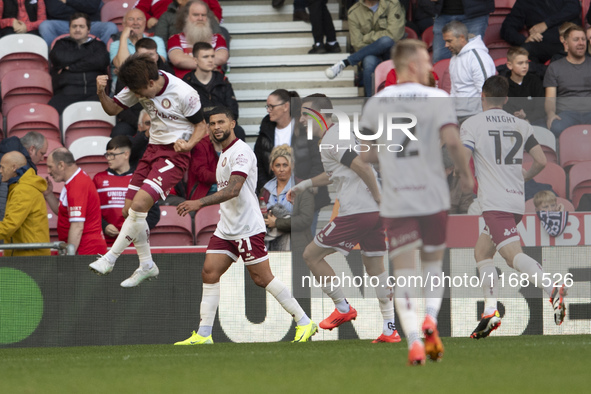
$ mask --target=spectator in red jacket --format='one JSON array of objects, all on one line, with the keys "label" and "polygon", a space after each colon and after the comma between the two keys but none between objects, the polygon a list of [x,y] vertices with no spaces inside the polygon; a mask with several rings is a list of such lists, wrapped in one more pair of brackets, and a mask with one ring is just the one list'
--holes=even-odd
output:
[{"label": "spectator in red jacket", "polygon": [[204,137],[191,151],[191,159],[188,171],[187,190],[187,200],[195,200],[216,192],[217,191],[216,174],[216,169],[219,155],[221,152],[221,146],[211,138],[211,133],[208,137]]},{"label": "spectator in red jacket", "polygon": [[41,23],[46,20],[46,13],[44,0],[37,0],[36,2],[23,0],[0,0],[0,37],[11,34],[18,33],[16,34],[30,33],[39,34],[38,30]]}]

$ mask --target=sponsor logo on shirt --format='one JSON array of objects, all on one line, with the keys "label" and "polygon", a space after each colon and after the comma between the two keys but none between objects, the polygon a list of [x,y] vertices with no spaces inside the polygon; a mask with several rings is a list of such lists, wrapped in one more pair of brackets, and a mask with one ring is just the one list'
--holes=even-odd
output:
[{"label": "sponsor logo on shirt", "polygon": [[407,234],[403,234],[398,237],[394,237],[390,238],[390,243],[393,248],[409,243],[419,238],[419,235],[417,231],[413,231]]},{"label": "sponsor logo on shirt", "polygon": [[248,158],[243,155],[244,154],[239,154],[236,158],[236,164],[239,165],[243,166],[248,164]]},{"label": "sponsor logo on shirt", "polygon": [[105,187],[109,186],[109,181],[107,180],[103,180],[103,187]]},{"label": "sponsor logo on shirt", "polygon": [[199,98],[194,96],[190,96],[188,104],[189,108],[193,108],[197,107],[197,106],[199,102]]},{"label": "sponsor logo on shirt", "polygon": [[69,216],[72,217],[81,217],[82,215],[82,211],[81,213],[82,207],[80,206],[71,206],[67,209],[69,209]]},{"label": "sponsor logo on shirt", "polygon": [[226,179],[225,181],[221,181],[217,183],[218,187],[218,189],[222,189],[228,186],[228,182]]},{"label": "sponsor logo on shirt", "polygon": [[505,229],[504,232],[504,236],[510,236],[511,234],[515,234],[517,233],[517,229],[518,228],[514,227],[510,229]]}]

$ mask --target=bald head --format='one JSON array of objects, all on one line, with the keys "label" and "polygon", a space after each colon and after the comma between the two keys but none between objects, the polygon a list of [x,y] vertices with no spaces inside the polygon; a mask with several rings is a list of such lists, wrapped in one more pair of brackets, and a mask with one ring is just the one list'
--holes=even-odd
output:
[{"label": "bald head", "polygon": [[22,153],[16,151],[12,151],[5,154],[0,161],[0,170],[2,177],[2,181],[5,182],[16,175],[16,170],[26,165],[27,161],[25,157]]}]

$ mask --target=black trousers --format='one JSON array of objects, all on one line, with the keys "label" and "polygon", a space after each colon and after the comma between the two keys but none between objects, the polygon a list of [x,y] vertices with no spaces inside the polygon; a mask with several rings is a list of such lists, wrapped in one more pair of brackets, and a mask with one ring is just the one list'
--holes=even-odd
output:
[{"label": "black trousers", "polygon": [[326,42],[331,42],[336,41],[336,34],[332,18],[328,10],[327,5],[328,0],[306,0],[308,7],[310,16],[310,20],[312,28],[312,33],[315,43],[324,43],[326,37]]}]

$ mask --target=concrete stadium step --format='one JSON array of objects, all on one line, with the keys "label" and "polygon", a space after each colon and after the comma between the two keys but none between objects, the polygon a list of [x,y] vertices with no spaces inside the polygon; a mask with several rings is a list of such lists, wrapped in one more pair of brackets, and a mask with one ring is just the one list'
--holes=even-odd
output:
[{"label": "concrete stadium step", "polygon": [[287,83],[294,82],[300,82],[304,83],[313,82],[329,82],[341,80],[352,81],[354,77],[354,71],[352,68],[343,71],[337,79],[330,81],[323,70],[315,71],[293,71],[266,73],[241,73],[239,72],[227,74],[227,77],[231,83],[235,86],[236,84],[255,83],[267,84],[272,83],[283,82]]},{"label": "concrete stadium step", "polygon": [[304,56],[298,55],[257,56],[231,56],[229,61],[231,69],[243,67],[265,67],[313,65],[324,65],[328,66],[332,65],[346,57],[346,54],[340,53],[335,54],[312,54]]},{"label": "concrete stadium step", "polygon": [[[322,92],[329,97],[358,97],[359,93],[359,89],[356,87],[329,87],[322,89]],[[236,99],[239,101],[259,101],[266,98],[270,92],[267,89],[263,90],[256,90],[247,90],[235,91]],[[318,89],[312,88],[305,88],[303,89],[296,89],[302,98],[311,94],[318,93]]]},{"label": "concrete stadium step", "polygon": [[[309,33],[301,37],[294,37],[290,34],[289,37],[271,38],[251,38],[249,37],[232,39],[231,44],[231,50],[233,54],[237,51],[246,50],[255,50],[268,49],[270,48],[275,50],[280,49],[305,48],[309,50],[314,43],[313,37]],[[347,36],[338,36],[337,41],[343,50],[343,52],[346,48],[347,42]]]},{"label": "concrete stadium step", "polygon": [[[293,4],[284,4],[281,8],[277,9],[273,8],[270,0],[265,2],[265,4],[251,4],[257,2],[250,2],[252,1],[238,3],[228,2],[223,2],[223,15],[224,19],[233,17],[254,16],[279,15],[293,15]],[[339,10],[339,5],[336,3],[330,3],[326,5],[331,14],[338,14]]]},{"label": "concrete stadium step", "polygon": [[[223,25],[229,31],[231,35],[265,33],[273,34],[295,32],[311,32],[311,26],[307,23],[299,21],[295,22],[283,21],[277,22],[253,23],[232,22],[228,23],[224,22]],[[333,20],[334,26],[336,31],[343,31],[345,23],[341,20]]]}]

